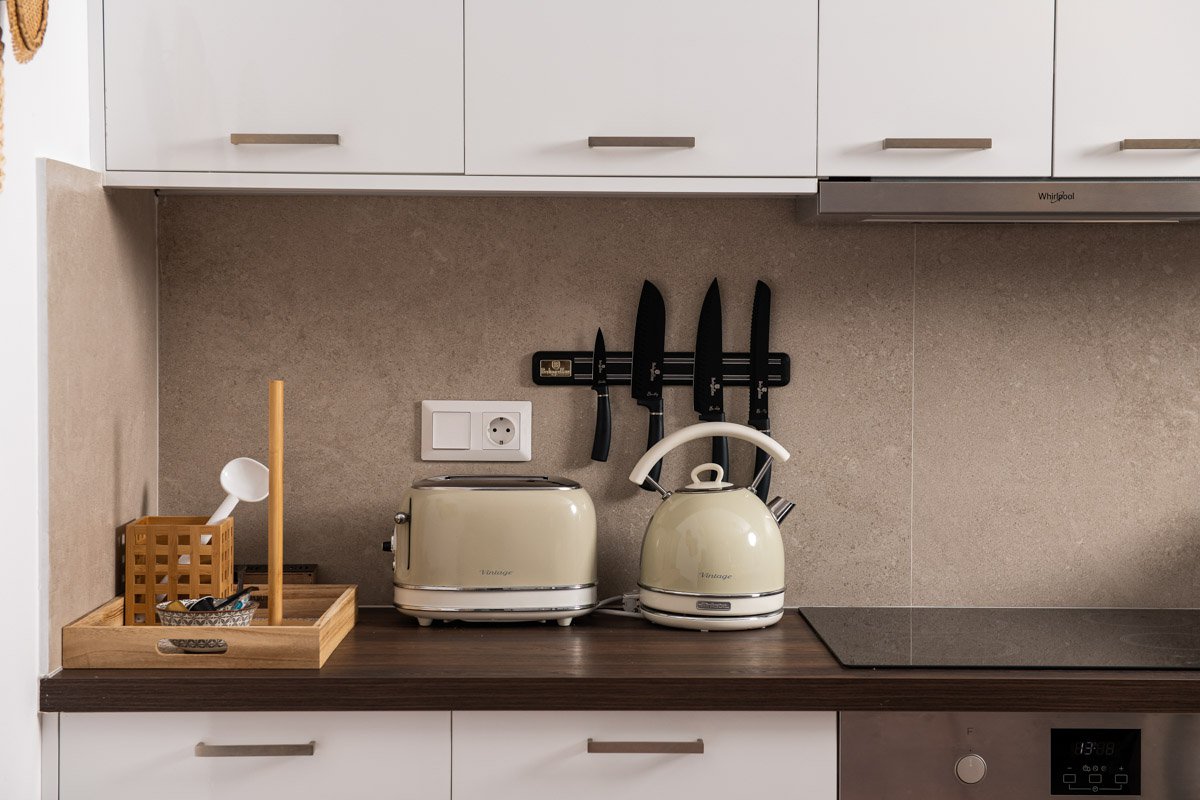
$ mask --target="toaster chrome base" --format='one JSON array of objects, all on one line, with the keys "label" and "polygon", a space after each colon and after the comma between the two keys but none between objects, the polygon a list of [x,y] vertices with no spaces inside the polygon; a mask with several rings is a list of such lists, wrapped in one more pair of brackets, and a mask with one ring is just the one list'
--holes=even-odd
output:
[{"label": "toaster chrome base", "polygon": [[394,588],[394,605],[401,613],[417,618],[421,625],[428,626],[435,620],[491,621],[495,622],[556,620],[560,626],[570,625],[573,618],[590,613],[597,603],[595,584],[562,587],[526,588],[511,588],[410,587],[396,584]]}]

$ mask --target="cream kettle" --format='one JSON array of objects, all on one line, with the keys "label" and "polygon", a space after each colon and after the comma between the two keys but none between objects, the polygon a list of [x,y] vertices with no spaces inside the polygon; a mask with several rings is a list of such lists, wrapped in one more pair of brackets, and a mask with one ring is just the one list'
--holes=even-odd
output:
[{"label": "cream kettle", "polygon": [[[688,442],[707,437],[729,437],[752,443],[770,456],[750,487],[738,487],[726,481],[720,465],[703,463],[691,472],[691,484],[670,493],[649,478],[649,482],[664,498],[647,525],[642,546],[639,585],[640,612],[651,622],[667,626],[705,630],[739,630],[768,627],[782,618],[784,599],[784,550],[779,524],[795,506],[778,498],[765,505],[754,491],[772,460],[786,462],[791,455],[779,443],[753,428],[724,421],[695,424],[666,436],[647,451],[628,478],[639,486],[647,482],[652,467],[673,449]],[[706,471],[716,475],[712,480],[700,480]]]}]

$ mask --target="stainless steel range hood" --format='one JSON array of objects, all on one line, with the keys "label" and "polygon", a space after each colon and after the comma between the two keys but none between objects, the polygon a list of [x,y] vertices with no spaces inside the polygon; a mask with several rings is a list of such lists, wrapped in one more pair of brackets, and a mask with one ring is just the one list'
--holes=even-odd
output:
[{"label": "stainless steel range hood", "polygon": [[819,220],[919,222],[1181,222],[1200,221],[1200,180],[1020,180],[832,179],[819,182],[817,212]]}]

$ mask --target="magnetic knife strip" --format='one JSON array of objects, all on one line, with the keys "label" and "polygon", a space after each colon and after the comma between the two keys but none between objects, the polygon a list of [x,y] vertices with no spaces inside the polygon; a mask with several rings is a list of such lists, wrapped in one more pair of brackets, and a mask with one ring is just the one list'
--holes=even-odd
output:
[{"label": "magnetic knife strip", "polygon": [[[532,379],[535,385],[554,386],[590,386],[592,381],[592,350],[580,351],[537,351],[532,358]],[[694,352],[664,352],[663,385],[692,385],[694,370]],[[723,356],[723,382],[725,386],[749,386],[749,352],[725,352]],[[607,355],[606,379],[609,385],[629,385],[632,360],[631,351],[610,351]],[[768,387],[786,386],[790,381],[790,357],[785,353],[771,352],[768,357]]]}]

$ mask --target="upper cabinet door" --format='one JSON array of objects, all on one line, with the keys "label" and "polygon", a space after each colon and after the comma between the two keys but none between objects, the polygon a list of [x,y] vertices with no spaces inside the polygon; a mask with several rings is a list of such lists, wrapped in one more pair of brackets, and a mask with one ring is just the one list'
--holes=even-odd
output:
[{"label": "upper cabinet door", "polygon": [[1200,177],[1200,107],[1195,87],[1200,75],[1200,48],[1195,44],[1200,25],[1200,4],[1190,0],[1058,0],[1055,154],[1054,175],[1066,177]]},{"label": "upper cabinet door", "polygon": [[1049,176],[1051,167],[1054,54],[1054,0],[824,0],[820,12],[820,88],[818,173],[824,176],[1005,177]]},{"label": "upper cabinet door", "polygon": [[461,173],[463,168],[462,87],[462,4],[440,0],[343,0],[333,4],[291,0],[105,0],[104,16],[107,170],[347,173]]},{"label": "upper cabinet door", "polygon": [[817,0],[510,0],[466,0],[466,83],[467,173],[480,175],[679,176],[811,176],[815,174]]}]

